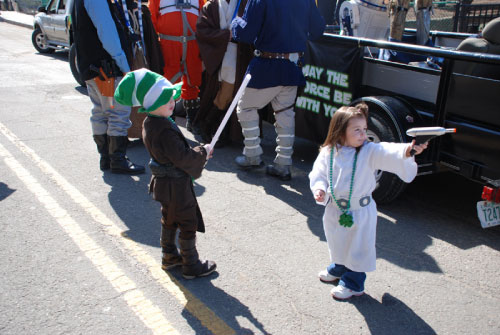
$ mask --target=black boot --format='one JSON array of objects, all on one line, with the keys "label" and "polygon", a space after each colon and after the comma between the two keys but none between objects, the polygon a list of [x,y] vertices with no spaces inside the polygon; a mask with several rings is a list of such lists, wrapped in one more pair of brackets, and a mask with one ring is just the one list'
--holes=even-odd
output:
[{"label": "black boot", "polygon": [[[226,125],[222,131],[218,140],[215,145],[215,148],[221,148],[226,146],[230,144],[231,143],[230,136],[230,126],[231,125],[227,124]],[[219,125],[222,121],[222,118],[219,123]]]},{"label": "black boot", "polygon": [[193,279],[197,277],[201,277],[206,276],[212,273],[216,268],[216,262],[206,260],[202,261],[199,260],[199,256],[196,247],[196,239],[188,240],[179,239],[180,246],[182,259],[182,274],[185,279]]},{"label": "black boot", "polygon": [[186,112],[186,129],[194,135],[200,135],[201,132],[198,125],[195,122],[196,116],[200,107],[200,100],[201,99],[197,98],[195,99],[187,100],[183,100],[183,105]]},{"label": "black boot", "polygon": [[[203,120],[199,120],[200,125],[201,137],[204,143],[210,143],[225,115],[225,112],[213,106],[210,111]],[[216,148],[220,148],[230,143],[229,134],[230,126],[226,124],[226,126],[221,133],[219,138],[215,145]]]},{"label": "black boot", "polygon": [[179,253],[179,252],[175,243],[176,237],[176,233],[177,229],[167,229],[162,223],[161,234],[161,238],[160,243],[162,247],[162,270],[168,270],[179,265],[182,265],[182,258]]},{"label": "black boot", "polygon": [[110,162],[111,172],[121,174],[132,174],[130,175],[140,174],[145,172],[144,166],[136,165],[130,161],[126,155],[126,151],[127,147],[128,139],[126,136],[108,136],[109,142],[109,153],[111,161]]},{"label": "black boot", "polygon": [[94,140],[97,146],[97,149],[100,155],[100,169],[103,171],[108,170],[110,167],[110,160],[108,146],[108,139],[107,134],[102,134],[104,135],[93,135]]}]

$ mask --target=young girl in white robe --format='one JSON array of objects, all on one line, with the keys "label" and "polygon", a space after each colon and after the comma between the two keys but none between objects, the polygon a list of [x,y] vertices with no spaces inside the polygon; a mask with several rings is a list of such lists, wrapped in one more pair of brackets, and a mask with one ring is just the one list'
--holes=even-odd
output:
[{"label": "young girl in white robe", "polygon": [[395,174],[408,184],[416,177],[417,165],[410,152],[412,148],[418,155],[426,148],[428,144],[416,145],[414,141],[410,143],[379,143],[367,142],[368,105],[362,103],[352,107],[342,107],[335,112],[330,123],[327,137],[309,175],[311,190],[317,203],[325,206],[323,225],[330,254],[331,264],[318,274],[322,282],[332,282],[339,279],[338,285],[331,290],[331,295],[337,299],[346,299],[364,294],[365,272],[375,271],[376,253],[375,248],[377,216],[377,209],[371,193],[376,189],[375,170],[384,170]]}]

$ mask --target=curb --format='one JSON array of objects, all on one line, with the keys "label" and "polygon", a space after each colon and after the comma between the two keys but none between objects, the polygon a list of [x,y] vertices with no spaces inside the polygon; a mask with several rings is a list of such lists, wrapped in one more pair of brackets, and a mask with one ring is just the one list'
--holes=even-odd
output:
[{"label": "curb", "polygon": [[16,21],[15,20],[7,19],[0,15],[0,22],[5,22],[11,24],[12,24],[23,27],[31,29],[33,28],[33,25]]}]

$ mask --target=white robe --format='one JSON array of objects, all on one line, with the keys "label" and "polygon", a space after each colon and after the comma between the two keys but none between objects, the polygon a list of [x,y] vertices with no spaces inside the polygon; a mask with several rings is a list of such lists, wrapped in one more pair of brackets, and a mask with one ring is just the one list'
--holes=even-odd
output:
[{"label": "white robe", "polygon": [[[350,228],[339,225],[339,217],[342,213],[331,196],[329,179],[331,147],[323,147],[320,152],[309,175],[311,192],[319,189],[325,192],[325,201],[321,204],[326,206],[323,218],[323,224],[332,263],[341,264],[356,272],[366,272],[375,270],[376,256],[375,244],[376,238],[377,208],[373,198],[368,205],[351,211],[355,222]],[[409,144],[389,143],[382,142],[378,143],[366,142],[359,151],[354,181],[352,198],[356,201],[363,197],[371,195],[376,186],[375,171],[380,170],[386,171],[396,174],[404,181],[408,183],[415,178],[417,171],[417,165],[413,157],[408,158],[404,155]],[[342,147],[334,153],[332,178],[334,194],[337,199],[348,199],[355,151],[354,147]]]},{"label": "white robe", "polygon": [[[230,84],[234,84],[236,75],[237,49],[237,44],[233,42],[229,42],[218,74],[219,81],[224,81]],[[219,9],[220,29],[227,29],[231,22],[234,13],[236,9],[237,0],[230,0],[229,3],[225,0],[218,0]]]}]

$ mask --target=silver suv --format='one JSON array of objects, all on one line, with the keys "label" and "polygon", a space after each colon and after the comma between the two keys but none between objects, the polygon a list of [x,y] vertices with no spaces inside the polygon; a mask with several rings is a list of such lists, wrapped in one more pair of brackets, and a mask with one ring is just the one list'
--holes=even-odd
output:
[{"label": "silver suv", "polygon": [[46,7],[39,7],[34,20],[34,30],[32,36],[32,41],[36,50],[41,53],[51,53],[57,50],[70,47],[70,43],[68,19],[70,14],[71,7],[73,0],[50,0]]},{"label": "silver suv", "polygon": [[38,7],[38,12],[35,16],[32,37],[32,42],[36,50],[41,53],[52,53],[56,50],[60,50],[69,49],[69,63],[72,74],[80,85],[85,86],[85,84],[81,79],[76,64],[76,51],[72,43],[70,19],[70,15],[73,5],[74,0],[50,0],[46,6]]}]

